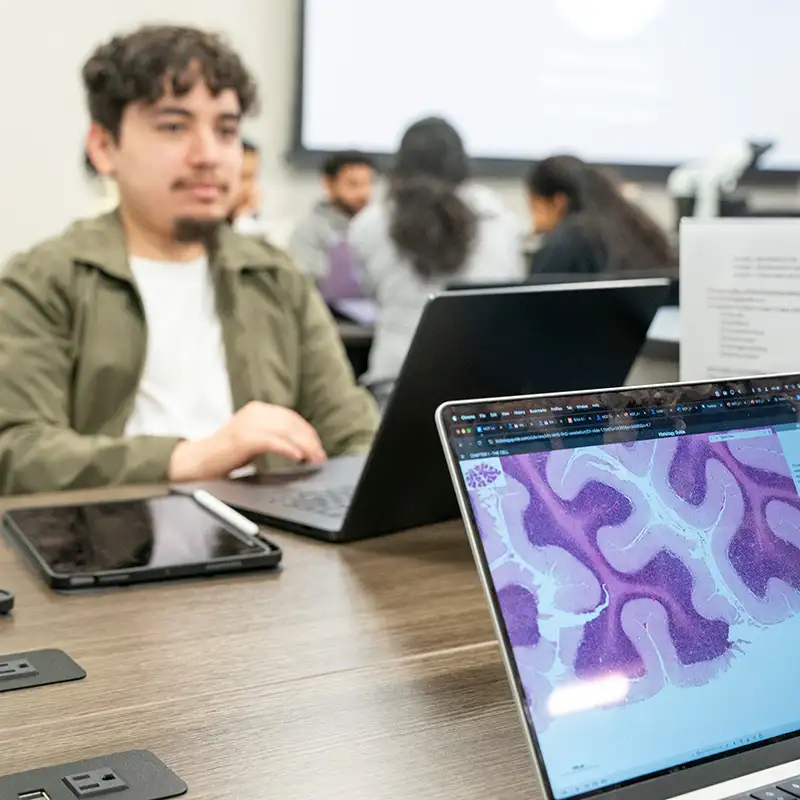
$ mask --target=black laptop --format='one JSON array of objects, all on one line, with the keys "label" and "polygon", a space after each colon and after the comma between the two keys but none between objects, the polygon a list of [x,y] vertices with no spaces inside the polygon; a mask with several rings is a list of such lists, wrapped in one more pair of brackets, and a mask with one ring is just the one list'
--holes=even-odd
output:
[{"label": "black laptop", "polygon": [[447,291],[454,292],[509,288],[531,285],[607,282],[614,281],[647,280],[655,278],[667,278],[672,282],[669,291],[664,297],[663,306],[678,306],[679,286],[679,270],[675,268],[662,270],[654,274],[653,270],[633,270],[584,273],[577,272],[559,273],[532,273],[523,280],[511,281],[489,281],[476,283],[459,280],[453,281],[446,286]]},{"label": "black laptop", "polygon": [[421,526],[458,517],[458,508],[434,424],[434,411],[447,398],[566,391],[623,384],[642,346],[653,317],[669,289],[669,280],[660,279],[545,285],[446,293],[434,297],[428,302],[369,454],[332,459],[321,469],[202,483],[202,487],[241,511],[273,525],[331,541],[344,542]]}]

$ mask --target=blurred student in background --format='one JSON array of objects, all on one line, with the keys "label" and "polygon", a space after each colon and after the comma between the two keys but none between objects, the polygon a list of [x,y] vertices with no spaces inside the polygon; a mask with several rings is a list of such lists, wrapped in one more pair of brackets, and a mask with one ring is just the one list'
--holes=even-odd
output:
[{"label": "blurred student in background", "polygon": [[291,237],[288,248],[300,267],[316,279],[326,300],[361,294],[357,287],[354,259],[347,240],[348,229],[351,221],[372,199],[375,170],[372,160],[364,154],[356,151],[333,154],[325,162],[322,169],[322,181],[324,196],[314,207],[308,216],[299,223]]},{"label": "blurred student in background", "polygon": [[239,187],[229,219],[230,223],[238,230],[243,233],[250,233],[251,222],[257,219],[260,211],[261,202],[260,179],[261,166],[259,149],[253,142],[247,139],[242,139],[242,166]]},{"label": "blurred student in background", "polygon": [[365,382],[380,394],[397,378],[428,296],[454,282],[496,282],[522,280],[525,271],[521,251],[521,234],[515,221],[490,189],[470,183],[470,162],[458,132],[445,120],[428,117],[412,125],[403,136],[391,175],[387,201],[370,205],[351,225],[350,241],[362,265],[364,291],[376,297],[380,312]]},{"label": "blurred student in background", "polygon": [[572,156],[554,156],[537,163],[530,171],[527,181],[527,190],[534,230],[546,237],[541,249],[534,255],[531,273],[593,273],[634,271],[639,272],[669,273],[677,264],[676,257],[665,233],[645,212],[625,198],[621,190],[607,174]]},{"label": "blurred student in background", "polygon": [[12,259],[0,277],[0,493],[28,493],[117,484],[182,482],[221,477],[256,463],[263,471],[301,461],[319,464],[326,456],[362,452],[369,447],[378,419],[372,398],[356,385],[335,326],[315,288],[284,253],[261,240],[236,234],[226,222],[237,197],[242,171],[241,119],[254,107],[257,87],[240,58],[219,36],[190,27],[148,26],[100,45],[82,71],[92,121],[87,143],[93,165],[104,175],[113,175],[120,194],[117,211],[72,225],[66,232]]}]

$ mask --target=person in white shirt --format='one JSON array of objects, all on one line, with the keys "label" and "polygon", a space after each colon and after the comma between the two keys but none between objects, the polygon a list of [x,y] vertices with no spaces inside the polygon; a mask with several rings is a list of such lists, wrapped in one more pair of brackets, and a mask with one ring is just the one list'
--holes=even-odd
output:
[{"label": "person in white shirt", "polygon": [[254,463],[264,471],[299,463],[320,464],[328,457],[365,452],[377,427],[377,409],[366,391],[357,387],[335,325],[311,279],[299,272],[288,256],[266,242],[238,234],[226,223],[241,181],[243,150],[240,130],[242,117],[255,106],[256,86],[239,57],[221,37],[191,27],[148,26],[100,45],[82,69],[91,119],[86,149],[98,173],[113,177],[120,193],[118,210],[73,224],[67,231],[11,259],[0,275],[0,494],[29,493],[128,483],[184,482],[220,478]]}]

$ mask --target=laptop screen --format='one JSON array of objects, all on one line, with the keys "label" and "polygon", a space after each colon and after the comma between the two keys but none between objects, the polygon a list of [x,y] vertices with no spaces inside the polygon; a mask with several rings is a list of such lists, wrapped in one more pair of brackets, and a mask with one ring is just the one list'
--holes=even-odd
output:
[{"label": "laptop screen", "polygon": [[580,796],[756,746],[800,730],[800,704],[795,657],[800,649],[800,376],[727,383],[455,405],[443,409],[446,433],[472,518],[474,543],[518,695],[543,774],[555,799]]}]

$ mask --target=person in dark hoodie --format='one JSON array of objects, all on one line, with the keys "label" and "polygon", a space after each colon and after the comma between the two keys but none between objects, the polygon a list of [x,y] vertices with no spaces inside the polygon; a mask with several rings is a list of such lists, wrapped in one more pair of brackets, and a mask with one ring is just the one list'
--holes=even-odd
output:
[{"label": "person in dark hoodie", "polygon": [[458,132],[443,118],[425,118],[410,126],[404,134],[390,175],[388,198],[366,208],[351,224],[349,240],[363,268],[362,289],[378,301],[379,315],[367,374],[362,380],[371,388],[388,386],[397,378],[428,296],[454,282],[522,281],[525,271],[521,248],[521,229],[491,189],[470,182],[470,161]]},{"label": "person in dark hoodie", "polygon": [[339,278],[347,284],[353,276],[331,276],[331,271],[342,265],[345,270],[354,269],[352,263],[348,264],[348,254],[340,252],[347,249],[347,233],[350,222],[368,203],[372,196],[375,168],[371,159],[361,152],[348,151],[331,155],[324,163],[322,169],[322,181],[325,197],[315,205],[309,215],[300,222],[292,234],[288,248],[300,267],[317,280],[327,299],[336,299],[337,290],[332,286],[329,292],[325,287],[327,282],[339,283]]},{"label": "person in dark hoodie", "polygon": [[534,165],[527,178],[528,200],[535,232],[545,236],[543,245],[533,258],[531,273],[581,273],[626,272],[668,274],[674,271],[677,263],[676,256],[665,233],[645,212],[627,200],[609,175],[573,156],[562,155],[548,158]]}]

